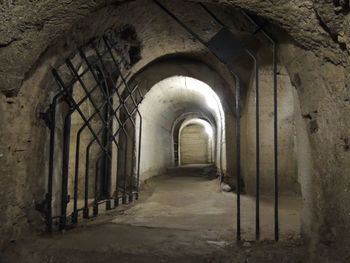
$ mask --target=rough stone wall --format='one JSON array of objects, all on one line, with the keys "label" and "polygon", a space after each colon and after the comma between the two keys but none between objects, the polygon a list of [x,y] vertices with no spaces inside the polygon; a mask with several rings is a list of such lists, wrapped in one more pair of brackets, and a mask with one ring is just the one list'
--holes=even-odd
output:
[{"label": "rough stone wall", "polygon": [[[140,21],[136,32],[141,32],[144,45],[143,61],[134,69],[139,68],[161,55],[187,51],[197,52],[201,50],[193,41],[187,41],[188,36],[173,34],[178,31],[171,26],[168,19],[164,21],[156,16],[157,12],[143,1],[134,1],[124,6],[112,5],[93,13],[97,9],[118,1],[69,1],[61,2],[45,0],[46,1],[21,1],[1,3],[0,10],[0,64],[0,88],[5,95],[1,95],[1,137],[1,180],[2,220],[0,236],[7,240],[17,237],[23,228],[28,230],[26,208],[33,207],[36,185],[44,183],[37,168],[42,166],[45,155],[42,139],[47,132],[36,117],[37,101],[45,101],[45,93],[41,90],[49,90],[42,82],[51,60],[58,52],[62,57],[92,37],[103,34],[103,30],[117,21],[123,23],[127,20]],[[312,170],[311,185],[307,190],[310,194],[308,201],[312,203],[310,237],[315,243],[315,254],[326,262],[328,254],[334,258],[333,262],[348,262],[345,254],[350,243],[349,217],[350,203],[348,191],[350,183],[349,141],[350,135],[349,105],[350,61],[349,57],[350,37],[350,28],[349,1],[343,0],[293,0],[270,1],[266,0],[221,0],[216,2],[242,8],[263,17],[284,30],[291,36],[294,42],[288,37],[281,37],[280,31],[272,29],[279,44],[279,60],[285,65],[300,98],[301,112],[308,131],[307,135],[310,140]],[[227,76],[227,71],[212,60],[213,66]],[[57,42],[61,42],[60,49],[52,48]],[[148,13],[152,14],[148,19],[142,20]],[[226,5],[225,11],[234,14]],[[124,15],[135,10],[134,15]],[[233,21],[236,16],[231,15]]]},{"label": "rough stone wall", "polygon": [[[279,66],[278,83],[278,138],[279,176],[280,180],[279,184],[280,194],[293,193],[295,194],[300,192],[300,187],[297,176],[297,168],[295,142],[295,134],[294,107],[293,88],[289,76],[283,67]],[[274,124],[273,120],[274,116],[273,101],[272,70],[271,65],[262,65],[259,70],[259,102],[260,150],[260,184],[261,194],[272,194],[274,190]],[[256,178],[256,99],[255,72],[252,76],[251,83],[242,116],[242,143],[241,147],[242,151],[242,175],[248,193],[255,194]]]},{"label": "rough stone wall", "polygon": [[[286,67],[299,96],[302,116],[306,125],[311,147],[312,164],[313,168],[311,177],[312,183],[307,191],[312,203],[310,208],[312,215],[310,219],[312,223],[311,238],[318,243],[316,254],[317,259],[322,260],[327,256],[336,258],[337,262],[344,262],[344,257],[348,257],[349,252],[342,250],[334,252],[349,242],[350,234],[347,227],[350,223],[349,210],[349,195],[347,194],[350,181],[348,176],[350,172],[348,137],[350,137],[350,123],[349,112],[350,108],[349,97],[349,69],[318,58],[312,51],[306,51],[291,45],[281,45],[281,61],[286,61]],[[290,58],[290,54],[295,54],[294,60]]]}]

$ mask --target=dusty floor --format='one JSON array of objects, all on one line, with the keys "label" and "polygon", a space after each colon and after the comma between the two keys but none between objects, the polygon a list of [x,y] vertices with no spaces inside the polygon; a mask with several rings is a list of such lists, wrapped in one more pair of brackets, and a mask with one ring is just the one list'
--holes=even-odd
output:
[{"label": "dusty floor", "polygon": [[[2,263],[23,262],[135,262],[237,262],[243,263],[288,262],[292,263],[303,262],[304,252],[302,244],[298,237],[299,227],[298,203],[295,198],[283,197],[281,201],[281,223],[282,241],[277,244],[267,240],[257,243],[253,242],[236,244],[235,239],[235,193],[220,192],[218,181],[209,178],[207,173],[199,167],[188,167],[169,170],[168,174],[151,179],[146,185],[141,199],[124,211],[117,211],[103,215],[98,219],[64,233],[57,233],[51,236],[43,236],[33,241],[25,241],[15,244],[7,249],[0,259]],[[243,237],[247,240],[251,240],[254,233],[254,199],[243,195],[242,199],[243,215]],[[273,209],[271,201],[264,200],[261,207],[262,217],[262,239],[272,239],[272,223]]]}]

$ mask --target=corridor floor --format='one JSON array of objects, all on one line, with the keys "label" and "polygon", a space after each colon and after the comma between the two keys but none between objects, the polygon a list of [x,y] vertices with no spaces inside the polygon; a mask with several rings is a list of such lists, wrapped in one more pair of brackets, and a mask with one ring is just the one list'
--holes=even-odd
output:
[{"label": "corridor floor", "polygon": [[[222,192],[218,184],[218,180],[210,180],[211,175],[210,167],[192,166],[169,169],[166,175],[157,177],[151,180],[148,187],[151,194],[146,200],[137,204],[125,212],[124,216],[115,218],[112,222],[132,225],[137,226],[158,227],[175,229],[194,230],[200,231],[207,238],[223,240],[230,240],[235,237],[236,215],[236,194],[231,192]],[[282,196],[280,201],[281,239],[297,239],[300,232],[300,200],[295,196]],[[241,211],[242,237],[246,240],[254,240],[255,236],[255,197],[245,195],[241,195]],[[274,212],[273,201],[268,197],[262,197],[260,210],[261,216],[261,239],[274,240]]]},{"label": "corridor floor", "polygon": [[[235,238],[235,194],[231,192],[221,192],[217,179],[212,179],[210,167],[191,166],[181,168],[169,169],[167,174],[153,178],[145,184],[141,199],[126,209],[112,212],[104,215],[95,220],[85,223],[75,229],[49,236],[43,236],[36,240],[19,242],[10,247],[0,260],[0,262],[101,262],[236,262],[244,263],[250,262],[302,262],[303,250],[298,235],[299,231],[299,208],[296,201],[289,197],[281,198],[281,223],[282,241],[277,244],[271,241],[273,234],[273,208],[271,199],[262,200],[261,214],[262,242],[243,242],[236,245]],[[255,198],[243,195],[242,200],[242,238],[252,241],[254,232],[255,206]]]}]

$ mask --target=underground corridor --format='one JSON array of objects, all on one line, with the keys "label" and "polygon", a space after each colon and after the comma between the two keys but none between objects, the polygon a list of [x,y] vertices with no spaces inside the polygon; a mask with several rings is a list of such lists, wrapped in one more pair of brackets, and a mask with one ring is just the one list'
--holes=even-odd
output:
[{"label": "underground corridor", "polygon": [[178,0],[45,1],[7,1],[0,4],[0,242],[0,262],[51,262],[174,262],[341,263],[350,262],[350,38],[350,1],[330,1],[308,0],[255,1],[231,0],[216,1]]}]

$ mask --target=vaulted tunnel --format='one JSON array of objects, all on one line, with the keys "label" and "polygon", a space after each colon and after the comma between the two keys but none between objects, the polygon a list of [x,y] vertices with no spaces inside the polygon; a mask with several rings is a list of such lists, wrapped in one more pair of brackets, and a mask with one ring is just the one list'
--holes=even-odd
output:
[{"label": "vaulted tunnel", "polygon": [[349,262],[350,253],[347,248],[350,241],[349,195],[350,153],[349,54],[350,22],[348,1],[170,1],[166,0],[104,1],[10,1],[1,4],[0,13],[0,123],[0,234],[0,262],[151,262],[155,260],[167,262],[223,262]]}]

